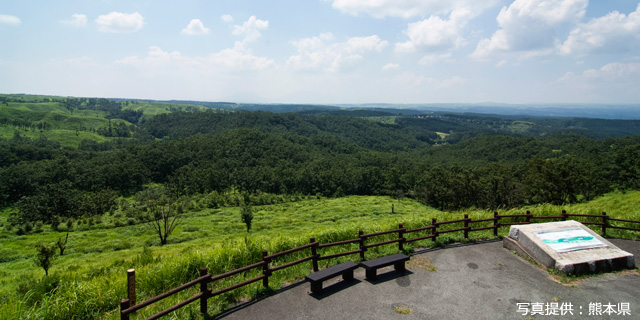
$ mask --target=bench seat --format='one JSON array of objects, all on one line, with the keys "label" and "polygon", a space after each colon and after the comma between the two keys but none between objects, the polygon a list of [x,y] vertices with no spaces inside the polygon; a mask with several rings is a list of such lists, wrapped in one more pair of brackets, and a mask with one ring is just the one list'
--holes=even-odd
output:
[{"label": "bench seat", "polygon": [[322,282],[329,279],[337,276],[342,275],[343,279],[347,281],[354,281],[353,271],[359,267],[359,265],[350,261],[348,261],[343,263],[324,269],[306,276],[305,279],[311,283],[311,291],[316,294],[321,294],[322,290]]},{"label": "bench seat", "polygon": [[365,268],[366,272],[366,278],[373,281],[377,279],[377,269],[388,266],[393,265],[395,270],[404,274],[405,270],[405,262],[411,258],[409,256],[402,254],[396,254],[392,255],[366,261],[360,263],[361,266]]}]

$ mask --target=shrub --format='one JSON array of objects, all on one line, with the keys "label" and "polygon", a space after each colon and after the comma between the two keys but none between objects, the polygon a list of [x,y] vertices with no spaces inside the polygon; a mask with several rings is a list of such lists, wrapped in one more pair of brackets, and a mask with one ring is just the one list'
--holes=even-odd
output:
[{"label": "shrub", "polygon": [[136,218],[141,215],[141,211],[134,207],[129,207],[124,210],[123,209],[124,215],[124,216],[132,218]]},{"label": "shrub", "polygon": [[241,221],[245,223],[247,230],[247,232],[249,232],[251,228],[253,217],[252,209],[249,205],[245,205],[242,209],[241,214]]},{"label": "shrub", "polygon": [[150,264],[156,262],[156,259],[154,259],[152,251],[149,247],[145,246],[140,254],[133,259],[132,263],[134,267],[138,267]]},{"label": "shrub", "polygon": [[34,261],[36,265],[43,268],[47,277],[48,275],[48,271],[52,264],[56,254],[55,250],[57,245],[47,245],[40,242],[36,244],[36,255]]},{"label": "shrub", "polygon": [[24,297],[27,304],[32,305],[37,302],[42,301],[45,296],[55,294],[61,283],[61,278],[57,275],[52,275],[38,280],[32,277],[23,278],[18,284],[16,291],[18,295]]},{"label": "shrub", "polygon": [[60,217],[56,215],[54,215],[51,219],[51,226],[53,230],[57,231],[60,229],[58,229],[61,222]]}]

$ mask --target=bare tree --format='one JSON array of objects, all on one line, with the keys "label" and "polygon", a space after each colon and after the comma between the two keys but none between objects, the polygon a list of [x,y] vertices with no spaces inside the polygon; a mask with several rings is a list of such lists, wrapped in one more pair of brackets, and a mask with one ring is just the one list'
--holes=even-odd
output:
[{"label": "bare tree", "polygon": [[66,235],[66,237],[64,241],[62,241],[62,238],[59,238],[56,244],[60,251],[60,256],[62,256],[66,248],[69,236],[69,232],[67,232]]},{"label": "bare tree", "polygon": [[164,201],[160,200],[149,200],[148,205],[148,210],[150,213],[150,219],[149,223],[159,237],[162,245],[167,244],[167,239],[175,229],[186,217],[181,203],[176,203],[172,200]]}]

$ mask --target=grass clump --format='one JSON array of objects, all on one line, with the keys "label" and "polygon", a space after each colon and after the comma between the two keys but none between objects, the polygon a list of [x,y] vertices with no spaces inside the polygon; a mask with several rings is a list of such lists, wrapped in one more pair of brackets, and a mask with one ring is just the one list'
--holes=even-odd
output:
[{"label": "grass clump", "polygon": [[401,306],[395,306],[394,310],[395,310],[396,313],[404,315],[406,315],[416,312],[409,307],[404,305],[399,305]]}]

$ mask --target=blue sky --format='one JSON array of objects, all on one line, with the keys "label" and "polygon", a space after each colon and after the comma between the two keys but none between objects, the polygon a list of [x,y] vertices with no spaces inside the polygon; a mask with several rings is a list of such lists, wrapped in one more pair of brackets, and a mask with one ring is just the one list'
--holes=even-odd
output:
[{"label": "blue sky", "polygon": [[589,1],[585,0],[292,0],[142,1],[98,0],[56,1],[30,0],[26,1],[1,1],[0,6],[0,93],[20,93],[99,97],[281,103],[469,103],[492,102],[515,103],[640,103],[640,3],[636,0]]}]

